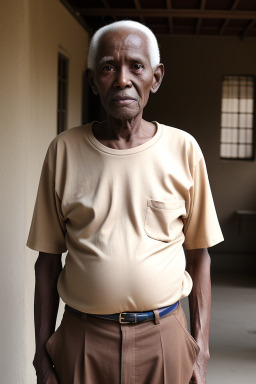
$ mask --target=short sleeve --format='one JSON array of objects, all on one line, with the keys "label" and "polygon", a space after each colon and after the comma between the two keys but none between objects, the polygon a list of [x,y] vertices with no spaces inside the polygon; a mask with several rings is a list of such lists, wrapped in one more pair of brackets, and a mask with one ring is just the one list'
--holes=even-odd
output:
[{"label": "short sleeve", "polygon": [[54,253],[58,254],[67,251],[65,237],[66,232],[65,223],[61,210],[61,202],[55,190],[55,184],[54,175],[49,166],[47,159],[45,159],[42,170],[38,190],[31,226],[27,242],[27,246],[34,250],[47,253]]},{"label": "short sleeve", "polygon": [[185,249],[192,249],[207,248],[215,245],[224,240],[223,237],[218,220],[209,183],[205,162],[203,156],[202,156],[195,166],[193,178],[193,185],[190,191],[190,206],[188,215],[184,222],[184,228],[185,240],[184,245]]}]

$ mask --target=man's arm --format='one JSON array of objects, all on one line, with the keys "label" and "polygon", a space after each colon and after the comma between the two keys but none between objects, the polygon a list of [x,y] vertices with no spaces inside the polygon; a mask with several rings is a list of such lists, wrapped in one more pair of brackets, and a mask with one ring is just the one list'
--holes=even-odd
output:
[{"label": "man's arm", "polygon": [[49,254],[40,252],[37,260],[35,264],[35,272],[36,282],[35,287],[34,310],[35,331],[36,351],[33,363],[36,371],[38,384],[58,384],[58,381],[54,371],[52,363],[47,353],[45,346],[48,339],[53,333],[55,329],[56,320],[59,304],[59,296],[57,290],[57,280],[62,269],[61,254]]},{"label": "man's arm", "polygon": [[202,384],[206,384],[206,364],[210,357],[209,348],[209,331],[211,307],[211,287],[210,268],[211,260],[207,249],[186,250],[187,269],[193,280],[193,288],[189,297],[189,298],[191,333],[196,340],[200,347],[200,351],[194,366],[193,379],[195,383]]}]

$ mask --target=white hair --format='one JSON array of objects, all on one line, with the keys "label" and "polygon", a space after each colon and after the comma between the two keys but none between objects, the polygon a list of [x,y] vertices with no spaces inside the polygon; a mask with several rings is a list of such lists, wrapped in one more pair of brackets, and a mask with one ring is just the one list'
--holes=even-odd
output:
[{"label": "white hair", "polygon": [[158,43],[156,38],[153,32],[149,28],[142,24],[138,22],[130,20],[123,20],[114,22],[101,28],[96,31],[92,37],[89,48],[88,55],[88,68],[94,69],[95,65],[95,60],[100,40],[104,34],[110,31],[127,29],[131,29],[139,31],[143,33],[146,37],[148,45],[148,52],[152,68],[153,68],[160,63],[160,53]]}]

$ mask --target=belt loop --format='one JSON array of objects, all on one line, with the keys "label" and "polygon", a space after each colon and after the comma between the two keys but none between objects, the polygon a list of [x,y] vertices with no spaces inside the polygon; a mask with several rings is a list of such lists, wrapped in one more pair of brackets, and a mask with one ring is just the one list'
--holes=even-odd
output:
[{"label": "belt loop", "polygon": [[160,321],[159,312],[156,308],[156,310],[153,310],[154,314],[154,319],[155,325],[160,324]]}]

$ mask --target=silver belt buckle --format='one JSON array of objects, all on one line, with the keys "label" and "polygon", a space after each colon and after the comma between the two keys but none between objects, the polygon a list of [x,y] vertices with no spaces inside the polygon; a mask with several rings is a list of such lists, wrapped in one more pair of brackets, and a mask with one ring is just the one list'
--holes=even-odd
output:
[{"label": "silver belt buckle", "polygon": [[124,318],[121,316],[129,313],[124,312],[122,313],[120,313],[119,316],[119,323],[122,324],[133,324],[137,323],[137,315],[135,312],[134,316],[135,314],[135,321],[129,322],[130,321],[126,322],[128,321],[123,321]]}]

